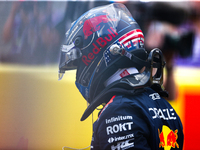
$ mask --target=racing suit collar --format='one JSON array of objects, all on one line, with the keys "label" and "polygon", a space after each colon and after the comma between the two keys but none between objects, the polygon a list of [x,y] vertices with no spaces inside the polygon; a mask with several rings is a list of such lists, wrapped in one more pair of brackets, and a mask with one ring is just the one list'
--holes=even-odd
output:
[{"label": "racing suit collar", "polygon": [[117,87],[118,88],[113,88],[106,90],[97,96],[93,101],[87,108],[83,114],[81,120],[82,121],[84,121],[96,108],[97,107],[103,103],[108,103],[109,100],[115,95],[122,95],[120,94],[127,95],[133,95],[144,92],[146,90],[143,88],[128,90],[123,88]]}]

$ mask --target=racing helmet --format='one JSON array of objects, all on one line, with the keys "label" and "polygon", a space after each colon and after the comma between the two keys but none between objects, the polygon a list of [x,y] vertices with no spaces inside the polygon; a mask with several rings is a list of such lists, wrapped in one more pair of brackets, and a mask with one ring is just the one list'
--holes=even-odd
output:
[{"label": "racing helmet", "polygon": [[[145,86],[149,86],[155,82],[162,85],[162,71],[164,64],[162,53],[159,49],[155,49],[148,54],[144,47],[144,36],[142,31],[137,23],[133,18],[127,8],[122,3],[114,3],[108,5],[97,7],[90,10],[85,13],[74,22],[72,23],[71,27],[67,32],[65,41],[61,48],[61,52],[59,68],[59,79],[61,79],[66,70],[77,69],[76,74],[76,79],[75,83],[81,94],[90,105],[91,111],[98,105],[101,103],[97,97],[109,89],[116,87],[122,87],[128,89],[137,88]],[[102,84],[119,69],[135,67],[138,71],[145,66],[146,70],[143,72],[129,75],[117,81],[106,87]],[[153,67],[157,67],[158,72],[154,75],[151,74]]]}]

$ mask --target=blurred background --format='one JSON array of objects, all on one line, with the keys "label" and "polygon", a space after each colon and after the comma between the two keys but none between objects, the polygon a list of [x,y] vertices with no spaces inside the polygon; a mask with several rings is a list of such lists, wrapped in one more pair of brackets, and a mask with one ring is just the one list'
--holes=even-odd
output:
[{"label": "blurred background", "polygon": [[[67,72],[62,81],[58,81],[58,70],[60,46],[64,42],[66,32],[69,28],[72,22],[85,12],[94,7],[111,3],[117,1],[0,1],[0,106],[0,150],[44,150],[46,149],[51,150],[74,148],[81,149],[89,146],[92,134],[92,123],[97,119],[98,109],[85,121],[81,123],[80,119],[87,106],[86,102],[78,91],[75,86],[75,71],[71,71]],[[199,124],[200,106],[200,44],[200,2],[196,1],[171,1],[153,2],[145,0],[139,1],[119,1],[125,4],[133,16],[140,26],[145,36],[145,47],[148,51],[156,47],[162,50],[167,63],[164,75],[164,86],[169,92],[170,96],[168,100],[172,105],[180,116],[183,123],[185,137],[184,150],[199,150],[200,146],[198,143],[200,132]]]}]

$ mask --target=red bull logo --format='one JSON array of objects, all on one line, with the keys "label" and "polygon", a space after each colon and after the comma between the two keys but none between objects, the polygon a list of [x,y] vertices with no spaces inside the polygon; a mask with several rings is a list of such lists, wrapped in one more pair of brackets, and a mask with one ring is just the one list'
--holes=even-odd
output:
[{"label": "red bull logo", "polygon": [[104,37],[100,37],[95,41],[91,44],[93,45],[92,52],[88,53],[88,55],[84,55],[82,56],[82,60],[87,67],[92,61],[92,59],[93,61],[95,57],[101,50],[101,48],[104,48],[107,44],[107,42],[111,41],[113,38],[114,37],[118,35],[118,33],[111,27],[108,29],[106,30],[111,34],[108,34],[108,35]]},{"label": "red bull logo", "polygon": [[97,16],[89,19],[84,22],[83,28],[83,32],[85,36],[85,39],[89,38],[87,37],[89,36],[95,32],[100,30],[103,25],[103,23],[106,23],[110,21],[114,21],[117,19],[110,19],[106,16],[108,15],[99,15],[101,16]]},{"label": "red bull logo", "polygon": [[159,129],[158,128],[158,132],[160,140],[159,146],[160,148],[164,148],[164,150],[171,150],[171,148],[175,148],[175,147],[179,148],[179,146],[177,142],[178,136],[177,134],[178,132],[177,128],[175,131],[173,131],[168,127],[164,125],[163,124],[162,131],[161,133]]}]

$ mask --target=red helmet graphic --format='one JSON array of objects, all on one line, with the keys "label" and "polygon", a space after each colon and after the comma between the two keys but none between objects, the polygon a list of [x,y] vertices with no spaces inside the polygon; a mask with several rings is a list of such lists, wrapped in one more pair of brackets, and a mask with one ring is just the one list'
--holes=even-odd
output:
[{"label": "red helmet graphic", "polygon": [[85,38],[86,38],[94,33],[94,32],[99,31],[104,24],[109,22],[110,21],[117,21],[116,19],[112,19],[107,17],[107,15],[99,15],[101,16],[97,16],[92,18],[85,21],[83,27],[83,32],[85,36]]}]

